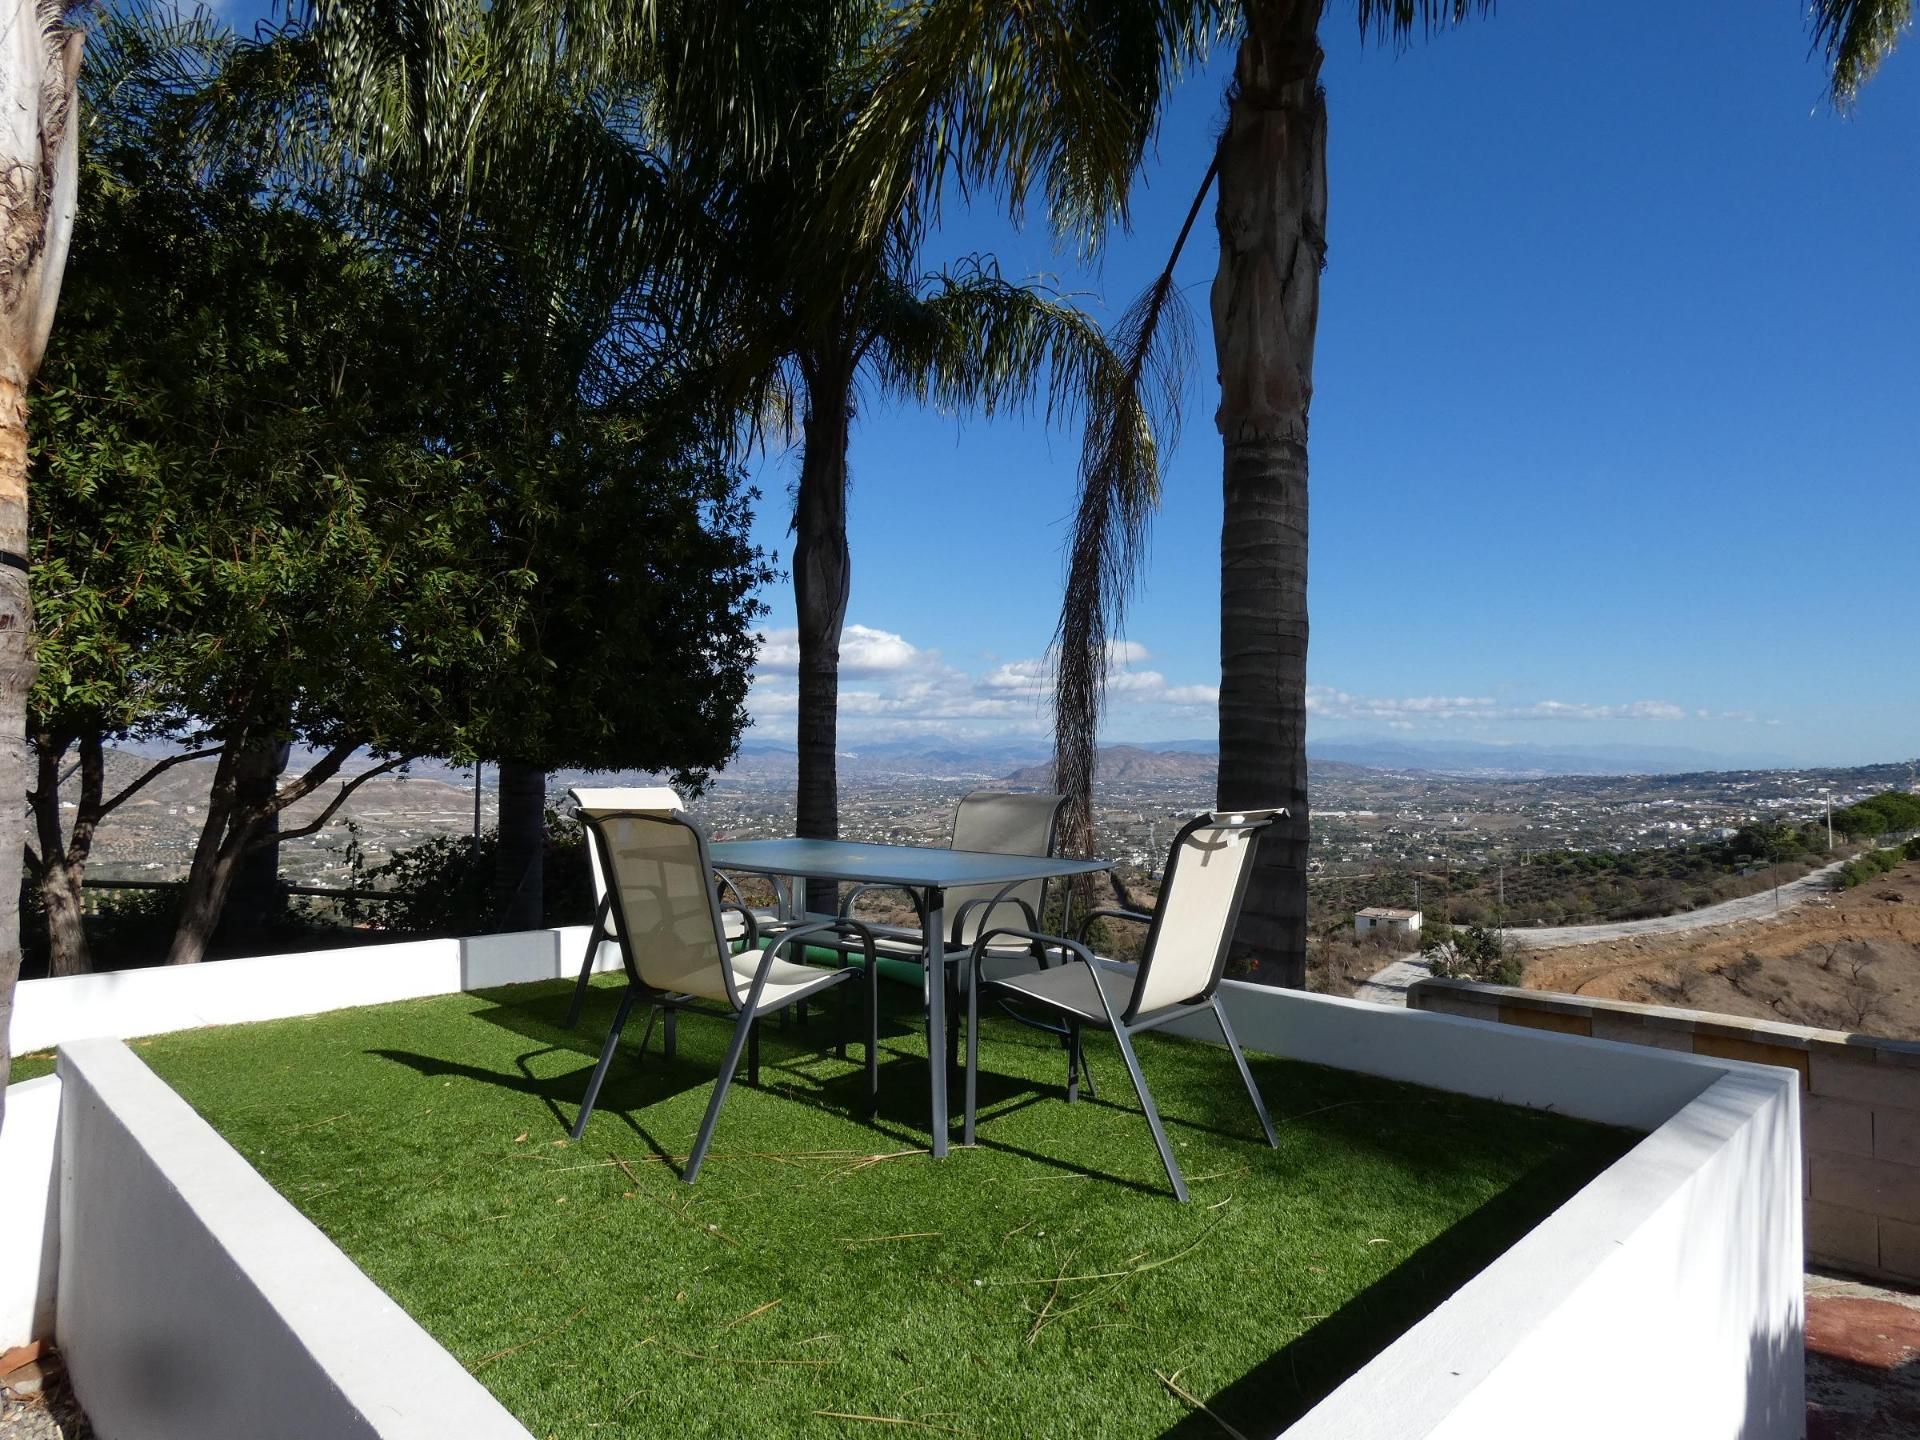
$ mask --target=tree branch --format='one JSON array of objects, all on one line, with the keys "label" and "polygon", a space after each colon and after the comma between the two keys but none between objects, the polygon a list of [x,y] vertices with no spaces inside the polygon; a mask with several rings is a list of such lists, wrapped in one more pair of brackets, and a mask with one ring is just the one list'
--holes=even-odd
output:
[{"label": "tree branch", "polygon": [[211,757],[220,754],[224,747],[215,746],[164,758],[155,764],[111,799],[102,803],[97,813],[97,819],[103,819],[159,775],[174,766],[194,760]]},{"label": "tree branch", "polygon": [[262,817],[279,813],[310,794],[333,777],[352,753],[360,747],[360,742],[356,740],[338,744],[299,777],[277,793],[274,799],[262,813]]},{"label": "tree branch", "polygon": [[[414,756],[397,756],[358,774],[343,784],[336,795],[313,821],[296,828],[277,832],[273,838],[276,843],[301,838],[315,833],[327,823],[350,795],[366,781],[409,762]],[[263,836],[247,844],[245,851],[253,851],[268,842]]]}]

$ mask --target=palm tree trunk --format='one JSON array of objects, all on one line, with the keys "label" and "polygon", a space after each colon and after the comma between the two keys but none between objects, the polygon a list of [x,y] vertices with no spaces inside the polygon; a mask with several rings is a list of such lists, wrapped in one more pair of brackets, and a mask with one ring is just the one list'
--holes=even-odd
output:
[{"label": "palm tree trunk", "polygon": [[493,890],[497,909],[496,929],[511,932],[541,928],[544,915],[544,864],[546,844],[546,770],[536,765],[503,759],[498,765],[499,829]]},{"label": "palm tree trunk", "polygon": [[1239,926],[1238,941],[1262,981],[1297,987],[1305,986],[1308,830],[1306,738],[1308,423],[1326,217],[1325,102],[1317,81],[1322,55],[1316,36],[1322,0],[1270,0],[1249,6],[1220,153],[1218,222],[1222,255],[1211,301],[1221,388],[1217,421],[1224,445],[1219,803],[1224,809],[1284,806],[1290,813],[1264,836]]},{"label": "palm tree trunk", "polygon": [[[796,834],[808,838],[837,839],[837,713],[840,642],[850,593],[850,559],[846,527],[848,476],[847,458],[853,405],[851,360],[841,356],[814,356],[807,363],[808,400],[800,481],[795,505],[793,574],[799,641],[797,737],[798,763]],[[837,889],[831,882],[814,881],[807,886],[807,909],[828,912],[838,909]]]}]

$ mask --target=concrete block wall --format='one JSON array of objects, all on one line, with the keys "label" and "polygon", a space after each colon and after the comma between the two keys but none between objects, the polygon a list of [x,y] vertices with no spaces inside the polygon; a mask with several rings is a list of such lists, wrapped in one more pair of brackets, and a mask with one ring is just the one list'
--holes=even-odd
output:
[{"label": "concrete block wall", "polygon": [[1705,1012],[1429,978],[1409,990],[1408,1005],[1424,1010],[1657,1048],[1784,1067],[1799,1075],[1806,1247],[1810,1262],[1905,1284],[1920,1283],[1920,1044]]}]

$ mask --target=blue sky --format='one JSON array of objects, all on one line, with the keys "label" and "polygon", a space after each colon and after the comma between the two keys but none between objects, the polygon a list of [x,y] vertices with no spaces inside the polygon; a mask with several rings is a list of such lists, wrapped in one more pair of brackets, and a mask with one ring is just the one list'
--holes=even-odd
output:
[{"label": "blue sky", "polygon": [[[1327,24],[1331,202],[1313,418],[1310,702],[1314,735],[1675,746],[1827,764],[1920,755],[1920,564],[1920,41],[1909,39],[1847,118],[1832,114],[1792,0],[1619,0],[1606,6],[1518,4],[1404,52],[1359,45],[1342,3]],[[1040,663],[1054,626],[1077,448],[1075,431],[938,415],[867,396],[853,436],[852,564],[842,739],[1039,734],[1048,727]],[[1112,739],[1211,736],[1215,725],[1220,458],[1205,298],[1214,263],[1210,205],[1178,271],[1197,324],[1185,422],[1111,698]],[[989,250],[1009,275],[1046,275],[1110,318],[1157,272],[1204,169],[1222,110],[1225,58],[1178,93],[1135,205],[1134,224],[1092,268],[990,215],[952,213],[928,263]],[[792,735],[791,593],[775,586],[749,741]],[[760,542],[788,556],[787,496],[798,455],[776,452],[758,464]]]}]

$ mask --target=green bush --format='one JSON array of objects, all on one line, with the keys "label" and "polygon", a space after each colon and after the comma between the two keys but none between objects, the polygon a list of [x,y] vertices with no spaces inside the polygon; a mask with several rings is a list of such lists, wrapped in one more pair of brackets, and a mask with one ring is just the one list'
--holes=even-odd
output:
[{"label": "green bush", "polygon": [[1460,979],[1510,986],[1520,985],[1524,967],[1519,955],[1509,946],[1503,931],[1476,924],[1464,928],[1435,923],[1424,932],[1422,954],[1429,961],[1433,974],[1441,978]]},{"label": "green bush", "polygon": [[[396,891],[403,897],[368,908],[371,921],[378,928],[423,938],[484,933],[494,928],[503,906],[493,887],[498,829],[483,832],[477,844],[470,837],[442,835],[392,854],[386,863],[369,872],[368,878],[376,887]],[[542,920],[549,926],[590,924],[593,917],[592,887],[583,831],[576,820],[548,811]]]},{"label": "green bush", "polygon": [[1920,840],[1910,842],[1904,847],[1868,851],[1843,865],[1836,873],[1835,889],[1849,889],[1890,871],[1904,859],[1915,854],[1916,845],[1920,845]]}]

